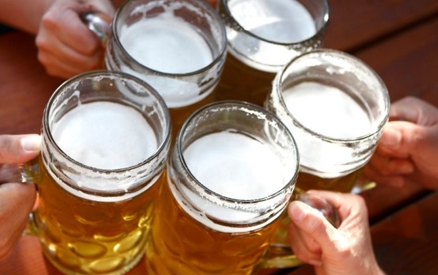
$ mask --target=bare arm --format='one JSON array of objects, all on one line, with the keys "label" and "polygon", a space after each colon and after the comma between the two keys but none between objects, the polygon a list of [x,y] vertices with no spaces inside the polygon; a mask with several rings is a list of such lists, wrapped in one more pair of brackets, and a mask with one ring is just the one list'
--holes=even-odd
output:
[{"label": "bare arm", "polygon": [[54,0],[34,0],[30,1],[26,0],[0,0],[0,22],[10,26],[24,31],[35,35],[38,31],[40,22],[42,17],[45,12],[50,6]]}]

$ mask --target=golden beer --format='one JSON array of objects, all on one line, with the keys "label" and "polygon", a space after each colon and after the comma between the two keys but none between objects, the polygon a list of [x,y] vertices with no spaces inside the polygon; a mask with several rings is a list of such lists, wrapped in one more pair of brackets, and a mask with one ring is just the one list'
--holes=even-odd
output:
[{"label": "golden beer", "polygon": [[276,117],[255,105],[238,102],[221,102],[208,105],[194,113],[188,120],[180,132],[174,148],[172,157],[166,169],[167,183],[163,184],[151,231],[151,240],[147,245],[146,254],[148,270],[151,274],[251,274],[267,250],[281,216],[289,200],[295,179],[298,165],[297,153],[292,136]]},{"label": "golden beer", "polygon": [[361,61],[345,53],[332,50],[315,50],[304,54],[294,59],[277,75],[271,92],[266,102],[266,107],[279,116],[282,121],[286,124],[296,139],[300,154],[300,172],[297,182],[297,188],[304,190],[317,189],[345,192],[350,192],[362,173],[362,168],[370,158],[373,153],[384,126],[388,118],[389,108],[389,97],[385,85],[374,71]]},{"label": "golden beer", "polygon": [[324,37],[328,19],[328,3],[324,0],[291,1],[287,0],[268,1],[260,0],[219,0],[218,9],[226,27],[228,42],[228,54],[222,77],[216,92],[218,100],[243,100],[262,106],[264,101],[271,89],[275,74],[279,71],[294,57],[321,46]]},{"label": "golden beer", "polygon": [[42,243],[43,252],[53,265],[66,274],[122,274],[131,269],[140,259],[144,254],[144,248],[149,236],[150,226],[154,209],[154,202],[158,194],[159,187],[163,180],[163,175],[154,183],[144,183],[152,185],[147,191],[127,200],[112,202],[100,202],[79,197],[71,194],[61,187],[46,170],[45,166],[40,160],[41,177],[38,187],[40,203],[38,209],[34,214],[34,222],[37,227],[37,233]]},{"label": "golden beer", "polygon": [[275,76],[275,72],[267,72],[255,69],[239,61],[234,55],[229,53],[225,62],[224,69],[219,83],[215,92],[216,100],[236,100],[247,101],[262,106],[268,94],[272,88],[272,82]]},{"label": "golden beer", "polygon": [[182,1],[164,0],[130,0],[116,13],[112,27],[112,36],[109,41],[105,58],[106,67],[111,70],[122,71],[136,76],[146,82],[158,91],[171,111],[172,124],[175,134],[179,130],[183,122],[193,111],[214,100],[213,92],[219,80],[225,60],[226,52],[226,39],[224,26],[217,12],[207,2],[200,0],[186,0]]},{"label": "golden beer", "polygon": [[322,178],[310,173],[300,172],[297,179],[296,187],[304,191],[313,190],[324,190],[342,192],[348,193],[352,191],[356,183],[362,174],[363,168],[359,168],[359,169],[348,174],[340,177],[332,178]]},{"label": "golden beer", "polygon": [[156,274],[224,274],[249,275],[267,249],[279,219],[261,229],[243,233],[224,233],[207,227],[203,224],[198,222],[189,215],[185,211],[174,197],[176,194],[170,191],[169,186],[175,183],[163,183],[163,189],[157,204],[151,239],[146,252],[147,258],[146,264],[151,275]]},{"label": "golden beer", "polygon": [[163,99],[149,86],[135,77],[119,72],[97,71],[79,75],[63,83],[51,97],[44,112],[42,132],[43,142],[38,164],[40,176],[36,179],[40,205],[32,215],[31,231],[40,238],[42,249],[47,259],[57,268],[65,274],[103,274],[118,275],[123,274],[132,268],[144,254],[145,245],[148,240],[156,199],[164,178],[163,172],[170,145],[170,117]]}]

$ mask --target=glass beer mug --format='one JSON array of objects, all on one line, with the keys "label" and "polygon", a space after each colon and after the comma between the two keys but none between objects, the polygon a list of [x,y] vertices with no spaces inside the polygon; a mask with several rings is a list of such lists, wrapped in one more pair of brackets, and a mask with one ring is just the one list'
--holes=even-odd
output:
[{"label": "glass beer mug", "polygon": [[228,54],[221,80],[218,86],[216,95],[218,99],[234,99],[248,101],[262,106],[267,95],[271,89],[271,85],[276,73],[282,69],[291,59],[305,52],[321,47],[327,27],[329,18],[329,10],[327,0],[218,0],[218,10],[225,24],[228,40]]},{"label": "glass beer mug", "polygon": [[[296,191],[301,192],[311,189],[329,190],[341,192],[360,192],[369,182],[361,175],[363,168],[374,152],[378,141],[389,116],[390,101],[386,86],[377,74],[373,70],[360,60],[348,54],[333,50],[321,49],[305,53],[291,61],[275,78],[272,90],[265,103],[265,107],[277,115],[287,126],[296,140],[300,156],[300,164],[299,173],[296,184]],[[286,215],[280,224],[273,241],[278,247],[287,249],[287,226],[289,220]]]},{"label": "glass beer mug", "polygon": [[292,136],[285,126],[274,115],[262,108],[248,103],[232,102],[215,102],[198,110],[188,118],[179,133],[167,167],[167,182],[163,184],[154,219],[152,230],[152,237],[146,249],[146,263],[150,274],[250,274],[265,253],[280,217],[289,201],[294,187],[299,161],[295,143]]},{"label": "glass beer mug", "polygon": [[286,124],[296,140],[300,155],[300,174],[297,181],[297,188],[304,190],[315,189],[330,190],[342,192],[351,192],[353,188],[360,178],[361,169],[368,161],[374,152],[378,140],[389,117],[390,101],[386,86],[377,74],[368,66],[360,60],[348,54],[338,51],[325,49],[321,49],[306,53],[292,60],[275,78],[272,90],[265,103],[266,108],[274,113]]},{"label": "glass beer mug", "polygon": [[161,182],[165,179],[163,171],[167,158],[170,145],[170,120],[168,110],[161,96],[152,88],[142,81],[132,76],[120,72],[95,71],[76,76],[63,83],[52,95],[44,111],[42,127],[42,149],[36,164],[25,166],[24,177],[36,183],[39,197],[39,206],[31,215],[28,232],[39,237],[44,255],[58,269],[66,274],[124,274],[134,266],[144,255],[145,244],[149,238],[149,231],[156,200]]},{"label": "glass beer mug", "polygon": [[213,92],[219,80],[226,57],[226,38],[224,25],[216,10],[203,0],[129,0],[117,12],[112,23],[112,32],[108,40],[105,58],[106,68],[110,70],[122,71],[136,76],[144,80],[157,90],[164,99],[170,111],[174,130],[176,132],[190,113],[214,99]]}]

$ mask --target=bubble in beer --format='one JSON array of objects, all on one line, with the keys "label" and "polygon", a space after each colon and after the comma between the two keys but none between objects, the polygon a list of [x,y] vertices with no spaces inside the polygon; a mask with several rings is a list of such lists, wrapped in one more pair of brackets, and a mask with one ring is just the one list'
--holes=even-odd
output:
[{"label": "bubble in beer", "polygon": [[158,146],[156,138],[152,129],[145,118],[137,111],[133,108],[125,105],[109,102],[93,102],[80,105],[68,112],[52,125],[52,133],[55,141],[62,150],[73,159],[88,166],[101,169],[117,169],[129,167],[143,162],[155,152]]}]

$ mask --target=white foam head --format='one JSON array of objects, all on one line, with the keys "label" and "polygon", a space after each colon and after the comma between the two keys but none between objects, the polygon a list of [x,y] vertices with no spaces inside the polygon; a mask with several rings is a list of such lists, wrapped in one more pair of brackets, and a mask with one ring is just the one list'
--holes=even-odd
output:
[{"label": "white foam head", "polygon": [[[315,45],[303,45],[301,49],[289,46],[288,44],[297,43],[312,38],[317,32],[316,23],[306,8],[297,1],[285,0],[236,0],[228,2],[228,6],[233,17],[243,28],[254,36],[249,35],[241,30],[236,30],[232,27],[227,27],[227,35],[230,46],[228,51],[234,56],[249,66],[262,71],[271,72],[278,72],[290,60],[301,53],[304,49],[308,49]],[[261,41],[261,38],[268,41]]]},{"label": "white foam head", "polygon": [[170,13],[164,13],[152,18],[144,18],[133,24],[128,26],[124,26],[121,32],[120,41],[127,52],[138,62],[147,67],[160,72],[172,74],[183,74],[193,72],[202,69],[213,62],[213,55],[205,39],[191,26],[183,20],[176,17]]},{"label": "white foam head", "polygon": [[203,136],[192,143],[184,152],[185,159],[191,173],[205,186],[216,193],[226,197],[242,200],[259,199],[269,196],[282,189],[290,178],[286,179],[283,171],[284,165],[279,157],[270,146],[245,135],[231,132],[219,132]]},{"label": "white foam head", "polygon": [[230,12],[236,21],[245,29],[262,38],[272,41],[282,43],[296,43],[307,39],[316,34],[316,28],[314,20],[308,10],[301,4],[297,1],[285,0],[278,0],[274,1],[270,0],[234,0],[229,3]]},{"label": "white foam head", "polygon": [[68,156],[77,161],[88,166],[100,169],[119,169],[128,167],[139,164],[156,152],[158,145],[154,132],[148,122],[138,111],[131,107],[125,105],[109,102],[93,102],[91,103],[81,104],[67,113],[52,125],[52,134],[56,143]]},{"label": "white foam head", "polygon": [[[264,143],[246,135],[230,131],[223,131],[202,136],[187,147],[183,154],[188,168],[194,177],[204,186],[219,195],[236,201],[236,208],[230,208],[218,200],[212,202],[201,194],[196,194],[183,185],[179,187],[184,196],[189,200],[190,204],[184,203],[171,183],[170,185],[175,197],[188,214],[205,225],[215,230],[229,233],[246,232],[259,229],[268,224],[282,212],[272,210],[287,203],[288,197],[285,187],[289,185],[295,174],[296,163],[291,163],[280,158],[277,152],[268,143]],[[219,220],[225,223],[247,224],[246,228],[229,226],[219,223],[213,220]],[[262,222],[250,224],[266,214],[263,212],[269,210],[274,211]],[[256,205],[242,204],[242,210],[238,206],[242,200],[248,201],[253,200],[259,200]],[[267,199],[281,190],[285,192],[280,195]]]},{"label": "white foam head", "polygon": [[372,123],[367,110],[356,101],[348,94],[336,87],[312,81],[306,81],[293,86],[283,91],[283,99],[289,111],[300,124],[316,133],[329,137],[337,139],[354,139],[369,134],[372,128]]}]

